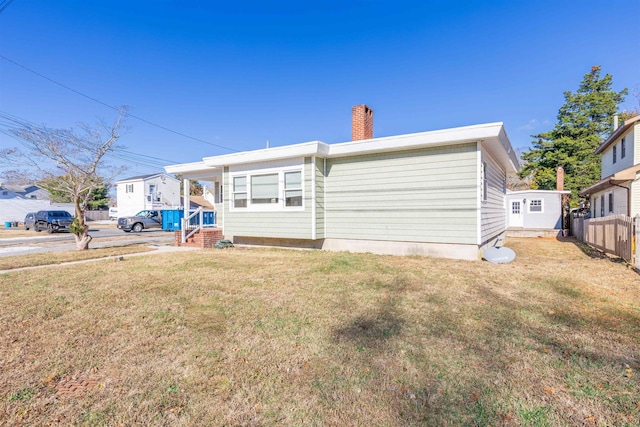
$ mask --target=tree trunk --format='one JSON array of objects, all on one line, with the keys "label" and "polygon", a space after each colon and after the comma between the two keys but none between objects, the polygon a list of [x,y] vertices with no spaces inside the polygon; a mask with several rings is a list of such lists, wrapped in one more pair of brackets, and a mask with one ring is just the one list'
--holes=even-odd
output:
[{"label": "tree trunk", "polygon": [[76,216],[77,224],[74,224],[72,231],[76,242],[76,250],[85,250],[89,249],[89,244],[92,238],[89,234],[89,227],[86,225],[85,220],[84,210],[81,206],[79,198],[75,198],[75,204]]},{"label": "tree trunk", "polygon": [[88,227],[85,226],[86,229],[84,233],[82,233],[74,234],[75,239],[76,243],[76,249],[79,250],[85,250],[89,249],[89,244],[92,239],[92,238],[88,233]]}]

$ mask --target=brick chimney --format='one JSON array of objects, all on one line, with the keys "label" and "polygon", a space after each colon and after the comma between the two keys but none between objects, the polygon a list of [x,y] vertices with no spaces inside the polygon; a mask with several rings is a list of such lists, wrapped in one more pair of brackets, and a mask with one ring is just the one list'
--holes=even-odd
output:
[{"label": "brick chimney", "polygon": [[352,139],[353,141],[369,139],[373,138],[373,110],[364,104],[363,104],[352,107]]},{"label": "brick chimney", "polygon": [[564,170],[562,166],[558,166],[557,168],[556,181],[556,190],[560,191],[564,190]]}]

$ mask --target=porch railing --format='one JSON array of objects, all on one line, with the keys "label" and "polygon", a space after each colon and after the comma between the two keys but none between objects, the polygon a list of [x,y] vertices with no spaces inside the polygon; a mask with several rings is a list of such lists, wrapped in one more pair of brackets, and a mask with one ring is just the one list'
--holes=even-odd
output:
[{"label": "porch railing", "polygon": [[199,208],[181,220],[181,239],[182,243],[186,243],[186,241],[200,230],[204,228],[216,228],[215,215],[215,211],[211,210],[206,210],[202,208]]}]

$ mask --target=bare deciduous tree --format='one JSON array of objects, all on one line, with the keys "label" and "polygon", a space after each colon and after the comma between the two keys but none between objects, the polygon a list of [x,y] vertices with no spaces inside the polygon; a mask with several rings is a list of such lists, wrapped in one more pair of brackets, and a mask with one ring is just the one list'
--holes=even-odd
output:
[{"label": "bare deciduous tree", "polygon": [[22,148],[1,150],[0,157],[14,165],[20,165],[23,169],[6,171],[4,175],[18,176],[27,174],[40,183],[45,183],[44,188],[69,195],[75,206],[75,218],[70,230],[74,234],[77,250],[87,250],[92,239],[89,233],[89,228],[85,221],[85,214],[94,190],[105,185],[122,170],[108,167],[105,163],[105,155],[120,148],[116,143],[124,130],[125,108],[120,108],[117,119],[110,125],[101,120],[95,128],[82,124],[78,125],[79,131],[72,129],[52,129],[11,119],[16,126],[8,128],[8,132],[22,143]]}]

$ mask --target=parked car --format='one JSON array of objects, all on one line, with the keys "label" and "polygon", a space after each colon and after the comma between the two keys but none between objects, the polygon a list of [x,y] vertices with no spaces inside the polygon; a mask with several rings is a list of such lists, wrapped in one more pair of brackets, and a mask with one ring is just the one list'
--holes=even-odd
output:
[{"label": "parked car", "polygon": [[124,217],[118,218],[117,228],[122,230],[125,232],[140,232],[144,229],[158,228],[162,228],[162,217],[161,211],[154,211],[144,210],[139,212],[135,215],[130,217]]},{"label": "parked car", "polygon": [[35,215],[34,229],[38,232],[46,229],[48,233],[64,231],[69,231],[69,228],[75,218],[67,211],[55,210],[57,211],[49,210],[45,210],[43,211],[38,211]]},{"label": "parked car", "polygon": [[35,223],[35,212],[30,212],[25,216],[24,225],[25,230],[27,230],[34,229]]}]

